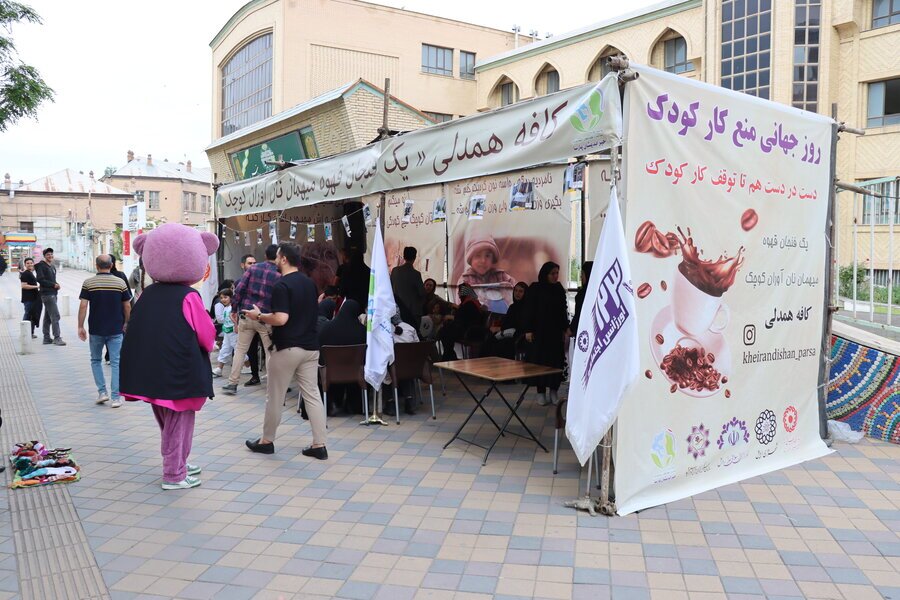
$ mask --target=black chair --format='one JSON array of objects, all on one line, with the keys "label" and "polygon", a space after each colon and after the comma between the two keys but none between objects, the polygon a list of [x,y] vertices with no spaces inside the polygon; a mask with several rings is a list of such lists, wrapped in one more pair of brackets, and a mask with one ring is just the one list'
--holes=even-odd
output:
[{"label": "black chair", "polygon": [[396,423],[400,424],[399,411],[399,401],[398,388],[400,381],[409,380],[420,380],[428,384],[430,393],[432,412],[432,418],[436,419],[433,391],[433,380],[431,374],[431,365],[429,358],[434,347],[431,341],[394,344],[394,361],[389,367],[395,403]]},{"label": "black chair", "polygon": [[[323,399],[327,416],[327,395],[329,386],[333,384],[357,384],[363,393],[363,405],[366,418],[368,418],[368,390],[364,375],[364,368],[366,352],[366,344],[338,346],[323,346],[320,350],[320,355],[323,363],[319,368],[319,377],[323,392]],[[299,403],[297,412],[300,412]]]}]

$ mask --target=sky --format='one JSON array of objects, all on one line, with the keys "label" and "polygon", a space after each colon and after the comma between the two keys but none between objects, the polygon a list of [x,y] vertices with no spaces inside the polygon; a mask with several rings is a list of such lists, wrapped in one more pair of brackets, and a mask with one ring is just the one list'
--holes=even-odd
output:
[{"label": "sky", "polygon": [[[56,94],[55,102],[42,105],[35,120],[23,119],[0,134],[0,174],[9,173],[14,181],[28,182],[66,168],[102,176],[105,167],[125,165],[128,149],[142,156],[151,153],[155,160],[192,161],[195,166],[209,166],[203,150],[211,141],[212,62],[209,41],[246,0],[21,0],[33,7],[43,18],[43,25],[19,24],[11,32],[22,61],[37,68]],[[549,33],[558,34],[655,3],[659,0],[598,1],[556,0],[551,4],[529,0],[523,2],[471,0],[381,0],[377,3],[508,30],[516,23],[524,34],[536,28],[542,37]]]}]

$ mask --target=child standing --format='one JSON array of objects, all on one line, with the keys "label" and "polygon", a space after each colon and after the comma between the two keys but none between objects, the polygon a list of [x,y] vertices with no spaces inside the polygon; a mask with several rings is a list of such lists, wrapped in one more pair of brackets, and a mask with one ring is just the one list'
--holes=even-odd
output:
[{"label": "child standing", "polygon": [[216,317],[216,323],[221,325],[222,339],[221,347],[218,354],[217,365],[213,372],[213,377],[221,377],[223,372],[224,365],[229,359],[233,353],[237,340],[237,332],[235,332],[233,322],[231,318],[232,310],[232,303],[233,291],[229,288],[221,289],[218,296],[219,302],[215,307]]}]

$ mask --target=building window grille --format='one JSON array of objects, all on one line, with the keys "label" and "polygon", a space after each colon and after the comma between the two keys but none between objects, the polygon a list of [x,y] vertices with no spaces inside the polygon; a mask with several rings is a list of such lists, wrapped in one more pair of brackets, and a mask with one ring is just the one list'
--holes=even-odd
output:
[{"label": "building window grille", "polygon": [[[771,83],[771,42],[772,0],[723,0],[722,4],[720,81],[722,87],[745,93],[766,99],[770,99]],[[797,0],[798,4],[803,0]]]},{"label": "building window grille", "polygon": [[667,72],[678,74],[694,70],[692,62],[687,60],[687,52],[686,41],[682,36],[664,41],[664,57],[665,61],[664,66]]},{"label": "building window grille", "polygon": [[821,0],[795,0],[795,7],[793,69],[792,106],[813,112],[818,110],[818,85],[820,44]]},{"label": "building window grille", "polygon": [[273,53],[272,34],[268,33],[252,40],[240,49],[222,68],[221,114],[222,134],[224,136],[271,116],[272,112],[272,92],[273,74],[272,59]]}]

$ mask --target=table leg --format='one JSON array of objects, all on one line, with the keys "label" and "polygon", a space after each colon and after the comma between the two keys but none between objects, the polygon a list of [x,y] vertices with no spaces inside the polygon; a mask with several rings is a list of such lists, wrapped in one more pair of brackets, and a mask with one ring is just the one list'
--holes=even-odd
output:
[{"label": "table leg", "polygon": [[533,433],[519,416],[517,411],[523,402],[529,386],[526,385],[514,405],[510,405],[501,391],[497,389],[498,394],[510,410],[511,414],[504,425],[503,430],[505,433],[506,428],[511,421],[514,416],[529,435],[531,439],[541,447],[545,452],[549,452],[545,446],[539,441]]},{"label": "table leg", "polygon": [[498,423],[493,418],[488,411],[484,408],[483,403],[492,391],[496,390],[499,394],[499,388],[497,388],[496,383],[492,383],[480,400],[477,400],[474,393],[472,392],[459,375],[457,376],[461,384],[473,398],[484,413],[499,431],[501,429]]},{"label": "table leg", "polygon": [[479,400],[467,385],[463,382],[462,378],[457,373],[457,378],[473,399],[475,402],[476,406],[472,408],[469,414],[448,442],[444,446],[444,450],[454,441],[458,439],[463,429],[475,413],[479,408],[485,413],[498,430],[500,430],[500,426],[494,420],[482,405],[482,404],[487,397],[496,387],[492,384]]}]

